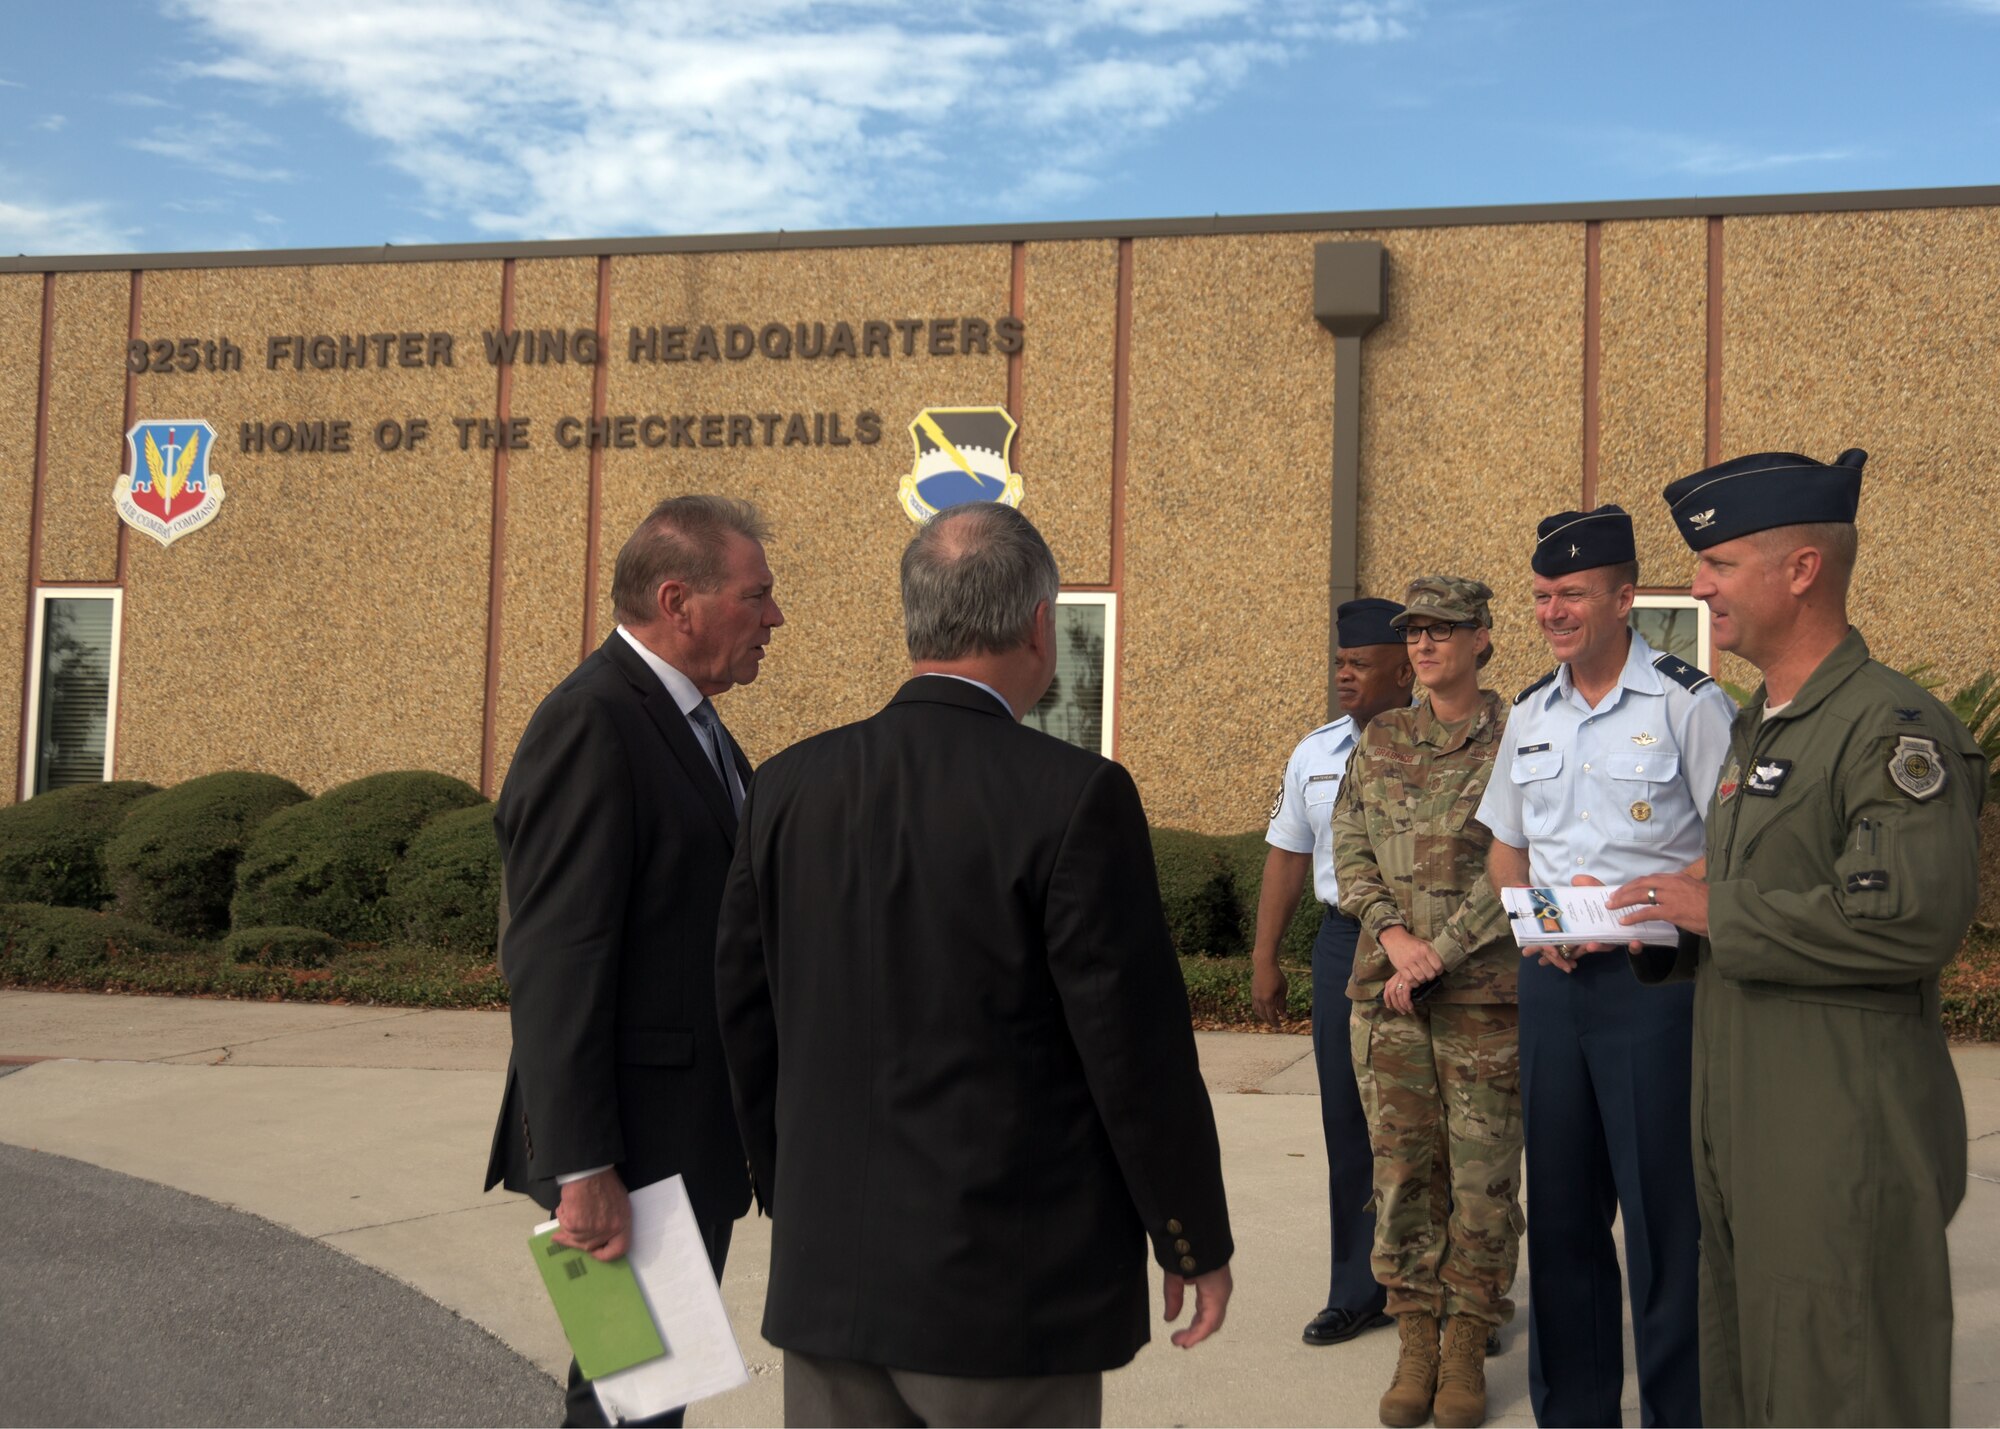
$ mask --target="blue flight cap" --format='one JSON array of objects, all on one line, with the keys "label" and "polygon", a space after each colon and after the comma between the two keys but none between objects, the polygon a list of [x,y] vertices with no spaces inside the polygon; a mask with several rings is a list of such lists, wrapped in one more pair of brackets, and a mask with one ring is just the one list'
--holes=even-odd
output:
[{"label": "blue flight cap", "polygon": [[1403,645],[1403,635],[1389,623],[1391,619],[1405,608],[1396,602],[1380,598],[1363,598],[1343,602],[1336,608],[1337,645],[1344,648],[1386,644]]},{"label": "blue flight cap", "polygon": [[1534,573],[1547,577],[1556,577],[1599,567],[1617,565],[1637,559],[1631,517],[1617,504],[1605,504],[1590,512],[1568,511],[1547,517],[1538,524],[1536,545],[1531,564]]},{"label": "blue flight cap", "polygon": [[1742,456],[1682,478],[1667,486],[1663,494],[1677,527],[1691,549],[1698,551],[1770,528],[1811,523],[1853,523],[1858,507],[1862,469],[1868,453],[1850,448],[1831,465],[1791,452],[1768,452]]}]

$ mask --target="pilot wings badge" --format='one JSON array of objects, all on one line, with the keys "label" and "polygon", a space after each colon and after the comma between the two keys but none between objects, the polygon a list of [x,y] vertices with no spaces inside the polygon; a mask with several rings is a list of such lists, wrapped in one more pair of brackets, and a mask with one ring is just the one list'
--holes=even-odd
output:
[{"label": "pilot wings badge", "polygon": [[1003,407],[931,407],[921,410],[909,425],[916,458],[898,488],[898,502],[912,521],[920,524],[948,507],[986,500],[1018,508],[1023,494],[1022,478],[1011,470],[1010,447],[1019,425]]},{"label": "pilot wings badge", "polygon": [[211,469],[210,460],[215,433],[209,422],[199,419],[141,420],[126,434],[131,453],[130,468],[114,486],[114,504],[122,521],[166,546],[209,523],[216,515],[225,495],[220,474]]}]

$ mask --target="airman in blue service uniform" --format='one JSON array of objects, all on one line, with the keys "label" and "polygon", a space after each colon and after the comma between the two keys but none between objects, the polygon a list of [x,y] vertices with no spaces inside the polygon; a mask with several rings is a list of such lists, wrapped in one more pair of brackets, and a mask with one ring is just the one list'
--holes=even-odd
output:
[{"label": "airman in blue service uniform", "polygon": [[1309,1346],[1333,1345],[1392,1322],[1383,1312],[1385,1294],[1369,1263],[1374,1233],[1371,1145],[1349,1053],[1346,989],[1360,925],[1339,910],[1332,854],[1331,812],[1360,730],[1382,710],[1409,705],[1413,678],[1402,633],[1388,623],[1404,606],[1385,599],[1364,598],[1341,603],[1336,612],[1336,687],[1342,715],[1308,734],[1294,750],[1268,817],[1267,854],[1253,945],[1253,1004],[1257,1013],[1275,1026],[1284,1009],[1287,979],[1278,966],[1278,942],[1297,907],[1308,872],[1323,912],[1312,954],[1312,1034],[1328,1163],[1331,1254],[1330,1282],[1324,1307],[1306,1326],[1302,1337]]},{"label": "airman in blue service uniform", "polygon": [[[1612,1225],[1623,1209],[1642,1424],[1689,1425],[1701,1422],[1697,1346],[1698,1224],[1688,1134],[1692,989],[1670,997],[1639,983],[1624,957],[1553,953],[1523,962],[1519,981],[1521,1066],[1527,1180],[1533,1191],[1528,1233],[1530,1394],[1536,1421],[1542,1426],[1619,1424],[1624,1379],[1621,1286]],[[1726,754],[1734,705],[1709,676],[1686,661],[1657,653],[1628,622],[1638,576],[1631,517],[1615,505],[1565,512],[1540,522],[1532,562],[1536,619],[1560,664],[1517,696],[1477,818],[1495,835],[1488,862],[1495,886],[1609,884],[1689,868],[1702,858],[1704,813]]]},{"label": "airman in blue service uniform", "polygon": [[1945,1229],[1964,1194],[1967,1150],[1963,1102],[1940,1023],[1938,974],[1958,950],[1977,903],[1977,820],[1988,778],[1979,747],[1950,711],[1913,681],[1872,660],[1846,609],[1864,453],[1854,449],[1830,465],[1790,452],[1746,456],[1676,481],[1664,493],[1677,527],[1699,557],[1692,592],[1710,606],[1714,643],[1759,667],[1765,682],[1734,721],[1728,758],[1708,815],[1703,873],[1634,879],[1607,901],[1683,928],[1681,948],[1633,957],[1642,978],[1694,980],[1692,1156],[1701,1226],[1700,1348],[1703,1410],[1709,1424],[1948,1424],[1953,1310]]}]

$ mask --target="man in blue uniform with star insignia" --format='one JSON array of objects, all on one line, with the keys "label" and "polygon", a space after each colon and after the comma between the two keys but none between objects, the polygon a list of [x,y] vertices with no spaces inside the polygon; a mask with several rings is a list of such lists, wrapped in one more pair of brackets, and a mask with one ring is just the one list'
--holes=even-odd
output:
[{"label": "man in blue uniform with star insignia", "polygon": [[[1612,1224],[1623,1211],[1642,1424],[1700,1423],[1697,1345],[1698,1221],[1687,1129],[1692,990],[1667,998],[1639,983],[1624,956],[1581,956],[1581,950],[1540,950],[1522,965],[1519,983],[1524,1146],[1534,1213],[1528,1229],[1530,1397],[1542,1426],[1618,1424],[1624,1380],[1621,1289]],[[1518,695],[1476,818],[1494,834],[1488,866],[1495,886],[1619,885],[1642,875],[1680,871],[1701,860],[1704,812],[1725,756],[1734,705],[1707,674],[1675,656],[1656,653],[1629,622],[1638,576],[1631,517],[1608,504],[1590,512],[1567,511],[1541,521],[1532,560],[1535,616],[1560,665]]]},{"label": "man in blue uniform with star insignia", "polygon": [[1757,666],[1765,681],[1734,721],[1728,762],[1708,815],[1704,867],[1686,874],[1636,878],[1610,895],[1609,906],[1673,922],[1685,933],[1679,948],[1634,956],[1641,978],[1694,981],[1692,1151],[1702,1234],[1700,1328],[1702,1407],[1708,1424],[1949,1424],[1953,1313],[1946,1229],[1965,1192],[1968,1145],[1962,1098],[1940,1022],[1939,973],[1958,951],[1977,902],[1977,822],[1988,779],[1980,748],[1951,712],[1913,681],[1875,661],[1847,614],[1864,452],[1855,449],[1829,464],[1789,451],[1744,456],[1672,482],[1664,494],[1677,527],[1698,557],[1692,593],[1710,607],[1715,643]]},{"label": "man in blue uniform with star insignia", "polygon": [[1253,946],[1253,1008],[1274,1027],[1283,1016],[1288,982],[1278,963],[1279,939],[1297,909],[1308,873],[1323,911],[1312,955],[1312,1033],[1329,1170],[1331,1272],[1326,1304],[1303,1330],[1305,1344],[1334,1345],[1391,1322],[1383,1312],[1386,1293],[1373,1274],[1370,1257],[1374,1236],[1372,1152],[1349,1051],[1346,989],[1359,932],[1358,922],[1337,910],[1338,890],[1333,868],[1331,812],[1360,730],[1379,713],[1410,703],[1413,677],[1402,633],[1388,622],[1404,608],[1391,600],[1364,598],[1341,603],[1336,612],[1336,686],[1342,716],[1310,733],[1295,747],[1269,815],[1266,857]]}]

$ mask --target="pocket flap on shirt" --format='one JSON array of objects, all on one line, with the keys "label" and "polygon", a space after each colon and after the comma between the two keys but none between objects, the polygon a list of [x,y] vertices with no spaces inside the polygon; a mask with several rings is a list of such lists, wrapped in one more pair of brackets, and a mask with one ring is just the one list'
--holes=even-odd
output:
[{"label": "pocket flap on shirt", "polygon": [[1517,784],[1531,783],[1552,778],[1559,774],[1563,766],[1563,751],[1545,748],[1534,752],[1518,752],[1514,755],[1511,768],[1511,779]]},{"label": "pocket flap on shirt", "polygon": [[1607,771],[1612,778],[1650,783],[1664,783],[1674,781],[1679,775],[1680,758],[1678,753],[1664,753],[1653,751],[1638,751],[1621,760],[1616,758],[1607,761]]},{"label": "pocket flap on shirt", "polygon": [[688,1030],[648,1028],[622,1028],[616,1033],[618,1062],[628,1064],[669,1066],[692,1065],[694,1050],[694,1034]]}]

